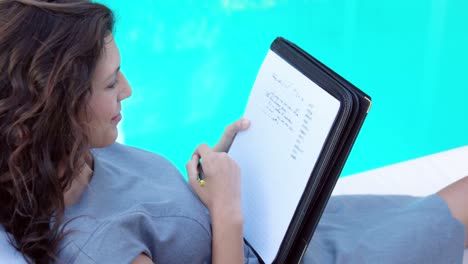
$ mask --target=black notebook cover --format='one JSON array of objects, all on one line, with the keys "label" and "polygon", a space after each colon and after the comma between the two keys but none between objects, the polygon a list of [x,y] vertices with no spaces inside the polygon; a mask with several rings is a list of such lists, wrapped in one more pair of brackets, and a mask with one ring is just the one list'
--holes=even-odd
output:
[{"label": "black notebook cover", "polygon": [[[340,106],[330,130],[308,179],[307,183],[301,196],[275,258],[273,263],[299,263],[307,247],[329,198],[342,170],[353,145],[371,105],[371,98],[346,80],[294,44],[279,36],[271,45],[270,50],[306,77],[340,102]],[[245,241],[256,252],[255,247],[246,237]],[[257,252],[257,257],[263,262],[261,252]]]}]

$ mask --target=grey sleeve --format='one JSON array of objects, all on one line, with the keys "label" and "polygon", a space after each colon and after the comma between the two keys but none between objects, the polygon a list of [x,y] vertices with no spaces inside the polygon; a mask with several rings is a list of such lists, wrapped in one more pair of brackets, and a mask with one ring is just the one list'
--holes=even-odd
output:
[{"label": "grey sleeve", "polygon": [[465,228],[463,224],[453,217],[446,203],[436,194],[421,198],[417,197],[392,195],[356,195],[332,196],[319,223],[303,259],[303,264],[322,263],[352,264],[371,263],[387,264],[404,263],[462,263],[463,257],[465,234]]},{"label": "grey sleeve", "polygon": [[259,262],[256,256],[252,250],[248,245],[244,243],[244,263],[247,264],[258,264]]},{"label": "grey sleeve", "polygon": [[211,263],[211,241],[209,232],[199,223],[193,219],[182,217],[153,217],[143,212],[135,212],[135,213],[122,216],[114,220],[104,224],[91,236],[89,240],[80,251],[76,259],[71,263],[130,263],[139,254],[144,253],[151,257],[155,263]]}]

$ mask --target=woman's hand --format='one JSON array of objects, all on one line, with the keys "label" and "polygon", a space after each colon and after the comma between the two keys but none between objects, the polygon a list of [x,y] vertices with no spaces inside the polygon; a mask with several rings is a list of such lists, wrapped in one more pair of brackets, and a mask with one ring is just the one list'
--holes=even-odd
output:
[{"label": "woman's hand", "polygon": [[[205,144],[201,144],[195,151],[191,159],[186,166],[190,184],[201,200],[209,210],[213,218],[221,214],[231,214],[232,217],[236,216],[241,218],[240,170],[236,162],[230,158],[228,154],[224,152],[216,152]],[[197,180],[198,172],[197,167],[200,159],[202,159],[202,167],[204,174],[205,186],[200,186]]]},{"label": "woman's hand", "polygon": [[[195,151],[191,160],[187,165],[187,169],[190,184],[207,208],[213,213],[212,210],[216,210],[218,203],[223,207],[226,207],[234,210],[235,206],[240,208],[240,173],[237,164],[226,154],[231,146],[235,137],[238,132],[246,130],[250,127],[250,120],[241,117],[240,119],[227,126],[222,136],[215,146],[211,149],[205,144],[200,145]],[[205,186],[201,189],[196,178],[198,174],[197,168],[200,158],[204,161],[202,167],[205,175],[204,182],[211,182],[209,187]]]},{"label": "woman's hand", "polygon": [[229,149],[232,144],[233,141],[238,132],[243,131],[249,128],[250,126],[250,122],[248,119],[242,118],[227,126],[223,134],[220,139],[214,147],[213,150],[217,152],[228,152]]}]

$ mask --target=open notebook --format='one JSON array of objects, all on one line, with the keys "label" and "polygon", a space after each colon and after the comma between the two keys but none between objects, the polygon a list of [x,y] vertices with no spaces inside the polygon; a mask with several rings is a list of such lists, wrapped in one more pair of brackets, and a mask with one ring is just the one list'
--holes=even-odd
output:
[{"label": "open notebook", "polygon": [[351,148],[371,105],[371,98],[292,43],[282,38],[277,38],[272,44],[260,69],[250,95],[245,111],[244,116],[251,120],[251,128],[236,137],[229,153],[240,166],[242,173],[242,201],[244,217],[244,238],[257,253],[258,257],[266,263],[293,263],[299,261],[307,245],[344,164]]}]

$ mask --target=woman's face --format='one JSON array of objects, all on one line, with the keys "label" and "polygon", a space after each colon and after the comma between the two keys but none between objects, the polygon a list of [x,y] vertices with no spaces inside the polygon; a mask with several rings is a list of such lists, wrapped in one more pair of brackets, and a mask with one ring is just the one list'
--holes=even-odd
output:
[{"label": "woman's face", "polygon": [[121,101],[127,98],[131,95],[132,91],[124,75],[120,70],[120,55],[112,34],[105,39],[105,47],[101,57],[98,61],[92,80],[92,92],[87,111],[87,119],[89,127],[88,131],[90,147],[95,148],[105,147],[114,143],[118,134],[117,125],[121,119]]}]

